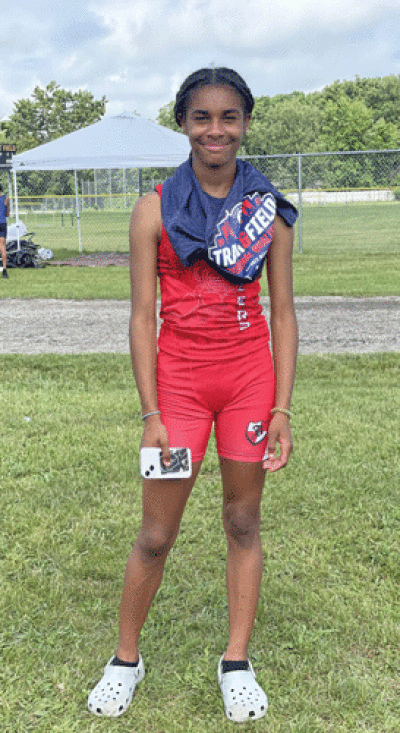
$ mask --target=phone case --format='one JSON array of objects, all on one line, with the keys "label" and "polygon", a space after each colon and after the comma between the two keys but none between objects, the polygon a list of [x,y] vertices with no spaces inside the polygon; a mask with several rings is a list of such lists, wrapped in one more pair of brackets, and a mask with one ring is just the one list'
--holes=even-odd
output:
[{"label": "phone case", "polygon": [[186,448],[170,448],[171,460],[171,466],[165,467],[161,460],[161,450],[158,448],[142,448],[140,452],[140,467],[142,478],[158,479],[167,478],[186,478],[190,477],[192,472],[191,455],[190,449]]}]

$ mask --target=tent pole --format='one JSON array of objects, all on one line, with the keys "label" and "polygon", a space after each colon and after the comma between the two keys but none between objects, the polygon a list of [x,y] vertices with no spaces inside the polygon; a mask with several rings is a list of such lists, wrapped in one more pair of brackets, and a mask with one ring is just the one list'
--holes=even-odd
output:
[{"label": "tent pole", "polygon": [[10,200],[11,206],[11,214],[12,216],[14,212],[13,209],[13,197],[12,193],[13,193],[11,178],[10,173],[10,167],[6,169],[7,176],[7,180],[8,196]]},{"label": "tent pole", "polygon": [[142,197],[143,193],[142,180],[142,169],[139,168],[138,170],[139,192],[139,197]]},{"label": "tent pole", "polygon": [[79,250],[80,254],[82,251],[81,234],[80,221],[79,200],[78,189],[78,185],[77,172],[75,169],[74,174],[75,184],[76,206],[77,226],[78,230]]},{"label": "tent pole", "polygon": [[16,219],[17,241],[17,249],[19,252],[20,248],[20,241],[19,220],[18,197],[17,184],[16,171],[14,168],[13,171],[14,195],[15,201],[15,215]]}]

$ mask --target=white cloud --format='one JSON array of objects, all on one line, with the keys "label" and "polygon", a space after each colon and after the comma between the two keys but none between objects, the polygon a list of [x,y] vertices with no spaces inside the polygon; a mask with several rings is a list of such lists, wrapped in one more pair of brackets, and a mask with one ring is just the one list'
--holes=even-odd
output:
[{"label": "white cloud", "polygon": [[99,99],[104,93],[109,101],[108,112],[137,109],[141,113],[154,118],[159,108],[173,98],[180,84],[188,73],[211,62],[236,68],[246,79],[256,95],[286,93],[295,90],[311,91],[337,79],[400,73],[400,0],[281,0],[279,5],[271,0],[111,0],[45,0],[35,5],[29,0],[18,0],[6,10],[2,21],[3,53],[8,63],[0,71],[0,117],[11,112],[12,102],[30,95],[36,83],[43,86],[54,80],[65,88],[87,88]]},{"label": "white cloud", "polygon": [[275,47],[295,37],[300,38],[320,31],[334,35],[340,35],[354,28],[378,22],[400,8],[399,0],[367,0],[360,2],[341,0],[304,0],[281,0],[279,6],[271,0],[249,0],[234,3],[230,0],[218,0],[208,3],[198,0],[149,0],[145,3],[138,0],[127,3],[123,0],[116,0],[112,4],[107,0],[101,0],[91,6],[109,32],[104,43],[117,49],[128,56],[155,57],[168,51],[173,53],[179,50],[208,47],[213,44],[227,50],[244,49],[251,54],[258,48]]},{"label": "white cloud", "polygon": [[187,0],[183,2],[178,0],[148,0],[144,3],[138,0],[134,0],[128,4],[122,0],[117,0],[111,4],[106,0],[92,5],[93,11],[98,14],[108,31],[108,35],[103,44],[128,57],[147,59],[156,58],[168,52],[173,52],[178,49],[191,48],[195,45],[206,43],[209,37],[206,31],[207,19],[204,9],[204,3],[199,0]]}]

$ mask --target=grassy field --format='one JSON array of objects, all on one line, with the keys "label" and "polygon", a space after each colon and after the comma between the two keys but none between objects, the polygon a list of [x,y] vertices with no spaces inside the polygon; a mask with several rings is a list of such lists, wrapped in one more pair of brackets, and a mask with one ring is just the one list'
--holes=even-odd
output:
[{"label": "grassy field", "polygon": [[[391,203],[351,204],[303,207],[303,254],[299,254],[296,234],[294,265],[294,286],[296,295],[342,295],[362,297],[392,295],[400,295],[399,259],[400,251],[400,202]],[[11,272],[9,282],[0,287],[0,297],[22,298],[39,297],[64,298],[130,298],[129,274],[125,268],[106,268],[102,271],[98,268],[72,268],[48,266],[43,270],[20,270]],[[83,212],[81,217],[83,252],[128,251],[127,233],[130,215],[129,211],[101,212]],[[78,254],[78,240],[76,220],[66,217],[62,227],[60,215],[43,214],[26,221],[28,228],[36,230],[35,241],[43,247],[52,249],[56,259],[64,259]],[[263,293],[266,294],[266,283],[263,281]]]},{"label": "grassy field", "polygon": [[[126,715],[114,721],[89,716],[85,699],[116,643],[119,599],[125,560],[140,523],[139,437],[141,432],[140,409],[128,357],[116,356],[4,356],[0,359],[1,398],[0,471],[1,523],[1,621],[0,716],[2,733],[188,733],[220,733],[235,728],[225,719],[216,681],[216,665],[227,635],[227,611],[224,581],[225,544],[220,517],[221,496],[216,451],[211,442],[198,483],[189,502],[178,541],[168,561],[164,581],[145,628],[141,646],[148,673]],[[296,450],[287,469],[267,479],[262,514],[262,532],[265,566],[261,599],[251,647],[251,657],[271,700],[266,719],[239,729],[267,733],[399,733],[400,721],[398,693],[400,632],[399,480],[400,476],[399,395],[400,355],[300,357],[295,391],[293,428]]]},{"label": "grassy field", "polygon": [[[96,211],[83,211],[80,215],[81,238],[83,250],[87,252],[114,251],[128,251],[128,233],[131,210]],[[52,249],[57,260],[61,256],[70,256],[78,253],[79,244],[77,219],[75,215],[65,214],[62,221],[61,213],[33,213],[21,218],[27,227],[29,232],[35,232],[34,241],[43,247]]]}]

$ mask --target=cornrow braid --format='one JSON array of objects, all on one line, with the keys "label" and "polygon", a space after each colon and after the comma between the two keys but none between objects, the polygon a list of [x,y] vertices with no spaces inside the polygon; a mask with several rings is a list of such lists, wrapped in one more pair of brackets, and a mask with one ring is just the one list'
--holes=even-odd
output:
[{"label": "cornrow braid", "polygon": [[221,84],[222,85],[228,85],[234,88],[242,98],[246,115],[250,115],[254,106],[254,98],[248,86],[241,76],[235,71],[231,69],[222,67],[216,68],[204,68],[190,74],[182,84],[177,94],[174,109],[175,120],[179,126],[185,120],[189,101],[191,95],[196,88],[204,86]]}]

